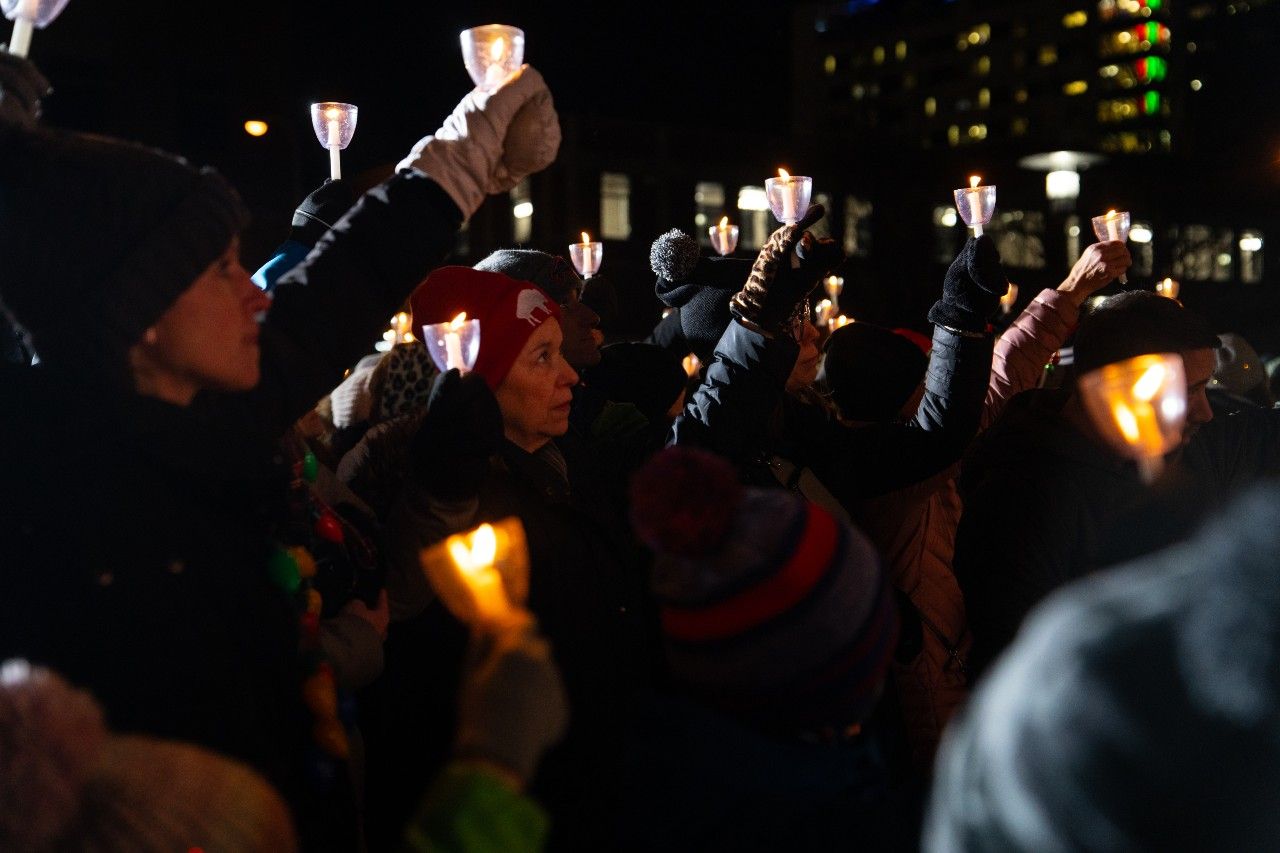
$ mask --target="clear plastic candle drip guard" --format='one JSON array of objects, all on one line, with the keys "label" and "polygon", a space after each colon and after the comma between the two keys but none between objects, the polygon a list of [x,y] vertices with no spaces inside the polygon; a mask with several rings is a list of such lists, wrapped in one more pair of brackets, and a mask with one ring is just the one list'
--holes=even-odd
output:
[{"label": "clear plastic candle drip guard", "polygon": [[474,369],[480,347],[480,321],[476,319],[466,320],[465,315],[448,322],[423,325],[423,341],[433,362],[441,373],[457,368],[463,375]]},{"label": "clear plastic candle drip guard", "polygon": [[525,34],[520,28],[500,24],[491,24],[464,30],[459,34],[464,64],[469,75],[477,87],[486,92],[493,92],[523,65],[525,42]]},{"label": "clear plastic candle drip guard", "polygon": [[1077,382],[1092,422],[1109,446],[1120,455],[1135,460],[1145,481],[1151,483],[1162,471],[1164,455],[1175,449],[1182,440],[1186,415],[1186,387],[1184,366],[1181,357],[1174,353],[1143,355],[1105,366],[1081,376]]}]

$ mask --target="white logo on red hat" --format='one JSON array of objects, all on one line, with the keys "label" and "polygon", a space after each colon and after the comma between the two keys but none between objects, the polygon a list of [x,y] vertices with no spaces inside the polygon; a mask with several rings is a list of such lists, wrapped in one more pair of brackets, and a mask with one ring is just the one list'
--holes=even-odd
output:
[{"label": "white logo on red hat", "polygon": [[[553,315],[548,305],[548,300],[542,292],[535,289],[527,289],[520,292],[518,296],[516,310],[516,318],[528,321],[531,326],[537,326]],[[544,312],[545,316],[541,317],[536,316],[539,311]]]}]

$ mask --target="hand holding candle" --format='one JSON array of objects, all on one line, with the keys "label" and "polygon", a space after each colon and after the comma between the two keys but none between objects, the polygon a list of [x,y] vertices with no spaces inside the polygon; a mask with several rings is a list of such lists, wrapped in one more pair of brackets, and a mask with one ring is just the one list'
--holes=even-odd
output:
[{"label": "hand holding candle", "polygon": [[981,185],[981,177],[971,175],[969,188],[954,189],[953,195],[958,213],[966,225],[972,228],[974,237],[980,237],[983,233],[983,226],[989,222],[994,212],[996,201],[996,185],[987,186]]},{"label": "hand holding candle", "polygon": [[445,323],[428,324],[423,326],[423,340],[434,363],[441,373],[455,369],[464,375],[473,369],[479,353],[480,341],[480,321],[476,319],[468,320],[464,311]]},{"label": "hand holding candle", "polygon": [[338,102],[320,102],[311,105],[310,110],[314,130],[321,145],[330,152],[331,179],[336,180],[341,179],[340,151],[349,145],[354,135],[358,116],[358,109],[355,105]]},{"label": "hand holding candle", "polygon": [[590,278],[598,273],[602,260],[603,247],[601,242],[591,241],[588,233],[584,231],[581,235],[582,239],[581,243],[569,245],[570,259],[580,276],[584,278]]},{"label": "hand holding candle", "polygon": [[7,19],[14,21],[13,31],[6,50],[10,53],[23,58],[28,56],[34,27],[44,29],[59,15],[69,0],[0,0],[0,8]]},{"label": "hand holding candle", "polygon": [[[1129,212],[1119,212],[1110,209],[1104,216],[1092,217],[1091,221],[1095,235],[1099,241],[1127,241],[1131,223],[1131,217]],[[1121,284],[1128,284],[1127,274],[1122,273],[1118,278]]]},{"label": "hand holding candle", "polygon": [[498,24],[492,24],[469,29],[460,33],[460,41],[465,66],[473,82],[482,92],[493,92],[524,64],[525,32],[515,27]]},{"label": "hand holding candle", "polygon": [[429,582],[451,613],[460,620],[476,628],[497,627],[529,618],[523,606],[528,592],[528,554],[525,532],[518,518],[510,517],[491,524],[483,524],[469,532],[456,534],[435,545],[420,552],[420,562]]},{"label": "hand holding candle", "polygon": [[767,179],[765,183],[767,197],[772,213],[777,220],[788,225],[794,224],[804,218],[809,208],[812,189],[812,178],[805,176],[791,176],[786,170],[778,168],[778,177]]},{"label": "hand holding candle", "polygon": [[1164,455],[1176,448],[1182,440],[1186,411],[1186,385],[1183,363],[1180,355],[1168,353],[1144,355],[1108,365],[1081,376],[1078,382],[1090,418],[1106,442],[1118,453],[1136,461],[1145,482],[1151,483],[1162,470]]},{"label": "hand holding candle", "polygon": [[728,224],[728,217],[724,215],[718,225],[712,226],[708,229],[712,245],[715,251],[722,256],[730,255],[735,251],[739,236],[739,226]]}]

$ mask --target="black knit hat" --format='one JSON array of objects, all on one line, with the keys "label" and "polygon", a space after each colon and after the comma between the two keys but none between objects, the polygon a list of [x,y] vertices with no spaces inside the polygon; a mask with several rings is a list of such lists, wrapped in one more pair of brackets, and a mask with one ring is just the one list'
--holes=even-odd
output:
[{"label": "black knit hat", "polygon": [[1148,353],[1179,352],[1204,348],[1217,349],[1219,341],[1211,326],[1200,316],[1186,309],[1178,302],[1149,291],[1134,290],[1105,298],[1082,318],[1074,340],[1074,365],[1078,375],[1105,365]]},{"label": "black knit hat", "polygon": [[651,267],[656,275],[655,292],[659,299],[667,305],[679,309],[682,332],[694,353],[704,363],[711,363],[715,347],[730,322],[729,299],[742,288],[750,274],[753,261],[739,258],[700,257],[696,239],[678,229],[672,229],[659,237],[652,245],[650,255]]},{"label": "black knit hat", "polygon": [[42,361],[82,368],[124,369],[126,352],[227,248],[248,217],[237,195],[215,171],[195,168],[175,156],[119,140],[43,130],[26,131],[7,125],[0,132],[0,302],[29,336]]},{"label": "black knit hat", "polygon": [[895,420],[902,407],[922,382],[928,365],[928,359],[916,345],[897,333],[868,323],[854,322],[838,329],[829,337],[824,347],[825,356],[820,379],[825,383],[842,415],[858,421],[883,422]]},{"label": "black knit hat", "polygon": [[584,379],[587,385],[611,401],[631,403],[652,421],[657,422],[664,419],[686,385],[687,376],[680,362],[666,350],[653,344],[628,342],[603,347],[601,363],[584,371]]},{"label": "black knit hat", "polygon": [[572,291],[577,290],[580,296],[585,284],[576,273],[571,264],[563,258],[536,250],[522,249],[505,249],[495,251],[475,265],[473,269],[501,273],[515,280],[529,282],[539,287],[559,304],[564,305],[568,303]]}]

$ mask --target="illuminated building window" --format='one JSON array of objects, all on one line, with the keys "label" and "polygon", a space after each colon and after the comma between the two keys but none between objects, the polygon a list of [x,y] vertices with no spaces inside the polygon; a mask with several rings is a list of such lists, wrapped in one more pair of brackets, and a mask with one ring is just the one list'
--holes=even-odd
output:
[{"label": "illuminated building window", "polygon": [[932,220],[934,227],[934,252],[935,260],[944,263],[950,263],[954,258],[961,239],[961,231],[963,227],[954,206],[938,206],[933,209]]},{"label": "illuminated building window", "polygon": [[630,238],[631,228],[629,215],[630,181],[628,176],[624,174],[606,172],[601,174],[600,190],[601,206],[601,234],[604,239],[626,240]]},{"label": "illuminated building window", "polygon": [[1088,13],[1082,10],[1076,10],[1065,15],[1062,19],[1062,26],[1067,29],[1072,29],[1081,27],[1087,24],[1088,20]]},{"label": "illuminated building window", "polygon": [[862,84],[855,84],[850,88],[851,96],[856,100],[862,100],[866,94],[866,87]]},{"label": "illuminated building window", "polygon": [[823,67],[825,73],[829,76],[834,74],[837,69],[837,58],[833,55],[827,55],[824,60]]},{"label": "illuminated building window", "polygon": [[1201,80],[1197,79],[1193,79],[1190,83],[1190,88],[1194,91],[1198,92],[1203,88],[1203,84]]},{"label": "illuminated building window", "polygon": [[991,97],[990,90],[987,88],[981,88],[978,93],[977,104],[980,109],[987,109],[990,107]]},{"label": "illuminated building window", "polygon": [[1152,21],[1102,36],[1099,53],[1103,56],[1114,56],[1146,52],[1156,49],[1166,50],[1171,42],[1171,30],[1163,24]]},{"label": "illuminated building window", "polygon": [[1258,283],[1262,279],[1263,243],[1263,236],[1261,232],[1253,230],[1241,231],[1238,245],[1240,252],[1240,278],[1243,283],[1250,284]]},{"label": "illuminated building window", "polygon": [[1041,46],[1038,52],[1037,60],[1040,66],[1048,66],[1054,64],[1058,61],[1058,53],[1055,45],[1051,44]]},{"label": "illuminated building window", "polygon": [[1016,103],[1022,104],[1027,102],[1028,98],[1028,92],[1025,88],[1017,89],[1014,94],[1014,99]]},{"label": "illuminated building window", "polygon": [[872,54],[872,60],[875,65],[882,65],[884,62],[886,54],[885,47],[878,45],[874,47]]},{"label": "illuminated building window", "polygon": [[845,254],[849,256],[868,256],[871,246],[871,218],[873,207],[870,201],[850,195],[844,198],[844,219],[843,246]]},{"label": "illuminated building window", "polygon": [[1165,80],[1168,68],[1167,60],[1158,56],[1148,56],[1136,60],[1133,65],[1134,74],[1141,83],[1148,84]]},{"label": "illuminated building window", "polygon": [[979,141],[986,139],[988,133],[987,124],[974,124],[969,127],[967,132],[970,140]]},{"label": "illuminated building window", "polygon": [[1234,253],[1238,246],[1234,232],[1230,229],[1217,229],[1202,225],[1188,225],[1173,230],[1172,271],[1173,277],[1181,280],[1223,282],[1230,281],[1233,275]]},{"label": "illuminated building window", "polygon": [[933,97],[929,97],[924,100],[924,112],[927,117],[932,117],[936,114],[937,108],[937,100]]},{"label": "illuminated building window", "polygon": [[978,76],[987,76],[990,72],[991,63],[989,56],[980,56],[974,66],[974,73]]},{"label": "illuminated building window", "polygon": [[740,229],[740,247],[747,249],[759,249],[769,234],[769,209],[767,197],[764,188],[760,186],[746,186],[739,189],[737,204],[741,218]]},{"label": "illuminated building window", "polygon": [[1023,136],[1027,133],[1029,126],[1028,118],[1023,117],[1017,117],[1011,123],[1011,131],[1014,136]]},{"label": "illuminated building window", "polygon": [[957,146],[960,141],[960,128],[956,125],[952,125],[948,127],[947,136],[949,145],[953,147]]},{"label": "illuminated building window", "polygon": [[1075,80],[1063,85],[1063,94],[1070,96],[1075,96],[1085,93],[1088,89],[1088,85],[1087,81],[1081,80]]},{"label": "illuminated building window", "polygon": [[706,228],[718,221],[725,211],[725,193],[723,184],[712,182],[697,182],[695,186],[694,198],[696,211],[695,218],[695,232],[701,245],[710,246],[710,237]]},{"label": "illuminated building window", "polygon": [[908,50],[906,41],[900,40],[895,43],[895,57],[898,61],[902,61],[906,59]]},{"label": "illuminated building window", "polygon": [[1144,96],[1143,101],[1143,112],[1147,115],[1154,115],[1160,112],[1161,102],[1161,97],[1159,92],[1155,91],[1147,91]]}]

